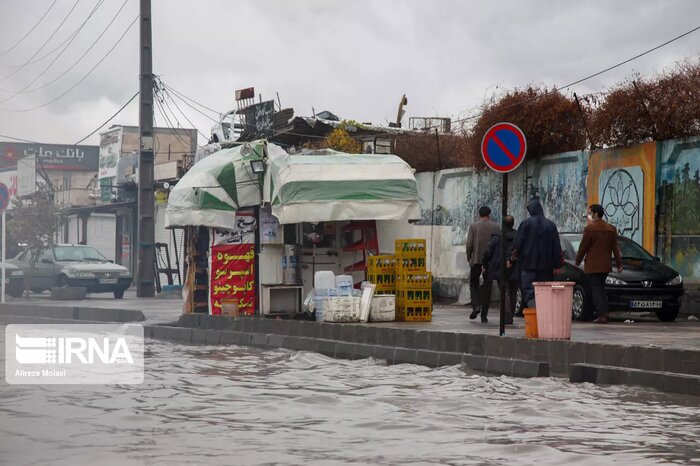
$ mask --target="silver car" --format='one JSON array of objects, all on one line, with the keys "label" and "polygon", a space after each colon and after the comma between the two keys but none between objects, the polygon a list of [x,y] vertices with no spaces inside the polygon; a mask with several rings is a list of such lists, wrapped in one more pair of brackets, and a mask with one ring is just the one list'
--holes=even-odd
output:
[{"label": "silver car", "polygon": [[36,262],[34,271],[30,275],[30,251],[24,251],[9,262],[19,267],[24,273],[24,278],[32,292],[39,293],[54,287],[84,287],[88,293],[101,293],[112,292],[116,299],[122,299],[125,290],[132,284],[132,278],[127,268],[113,263],[107,259],[98,251],[90,246],[80,245],[58,245],[43,251]]}]

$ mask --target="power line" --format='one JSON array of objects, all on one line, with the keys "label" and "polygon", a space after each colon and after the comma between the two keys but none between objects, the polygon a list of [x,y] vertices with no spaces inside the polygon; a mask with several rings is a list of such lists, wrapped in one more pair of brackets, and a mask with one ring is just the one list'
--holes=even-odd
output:
[{"label": "power line", "polygon": [[76,0],[72,7],[64,18],[58,26],[49,37],[41,46],[27,61],[14,71],[8,75],[2,78],[0,78],[0,82],[5,80],[19,72],[21,70],[49,43],[67,20],[72,13],[80,2],[80,0]]},{"label": "power line", "polygon": [[38,26],[48,14],[52,9],[57,2],[57,0],[54,0],[49,7],[39,19],[25,35],[14,44],[10,47],[0,54],[0,57],[5,55],[15,48],[27,38]]},{"label": "power line", "polygon": [[182,127],[177,120],[178,125],[177,127],[174,125],[165,111],[159,95],[156,90],[156,97],[154,101],[158,110],[165,120],[169,128],[171,133],[176,139],[181,144],[186,147],[188,146],[188,143],[184,141],[180,135],[174,130]]},{"label": "power line", "polygon": [[62,73],[47,83],[43,84],[43,85],[27,91],[25,92],[34,92],[43,88],[47,87],[55,82],[59,79],[64,76],[84,58],[97,44],[112,25],[128,2],[130,0],[125,0],[121,6],[99,36],[95,39],[88,49],[74,62]]},{"label": "power line", "polygon": [[41,105],[26,109],[14,109],[0,108],[2,110],[12,112],[26,112],[36,110],[52,104],[66,95],[74,89],[93,73],[92,72],[111,54],[111,53],[123,39],[129,31],[138,20],[139,16],[137,15],[117,41],[97,63],[77,82],[63,93],[51,100]]},{"label": "power line", "polygon": [[[557,91],[568,88],[581,83],[617,68],[633,61],[657,50],[699,30],[700,30],[700,25],[692,29],[677,36],[665,42],[623,61],[609,67],[560,87],[554,87],[553,91]],[[505,110],[532,102],[542,97],[547,94],[540,94],[530,99],[509,105],[498,110]],[[479,118],[485,113],[480,111],[480,113],[467,117],[453,121],[453,123],[459,123]],[[426,129],[432,129],[435,127],[423,128]],[[436,128],[440,126],[435,126]]]},{"label": "power line", "polygon": [[120,113],[139,95],[139,92],[137,91],[120,109],[111,116],[103,123],[90,133],[86,136],[75,143],[74,146],[79,144],[94,134],[98,131],[108,123]]},{"label": "power line", "polygon": [[9,101],[21,93],[25,91],[45,74],[62,55],[67,50],[83,28],[94,14],[100,7],[103,4],[104,0],[99,0],[87,17],[78,28],[66,45],[42,71],[31,81],[21,89],[15,92],[10,96],[0,100],[0,103]]},{"label": "power line", "polygon": [[164,83],[164,86],[176,94],[180,95],[181,97],[191,101],[196,104],[212,112],[217,115],[221,115],[221,112],[219,112],[198,102],[191,98],[186,96],[172,87],[167,84]]},{"label": "power line", "polygon": [[[93,135],[113,119],[120,113],[135,99],[139,92],[136,92],[120,109],[111,116],[103,123],[94,130],[80,140],[73,144],[75,147],[88,138]],[[43,144],[36,141],[16,137],[3,134],[0,134],[0,137],[13,140],[20,142],[30,143],[35,144]]]},{"label": "power line", "polygon": [[[191,121],[187,116],[181,109],[170,93],[164,87],[162,82],[160,78],[156,77],[157,82],[161,87],[161,92],[167,100],[169,98],[188,123],[192,126],[191,127],[196,129],[198,133],[204,137],[204,141],[208,141],[210,138],[200,131]],[[203,147],[201,144],[199,147]]]}]

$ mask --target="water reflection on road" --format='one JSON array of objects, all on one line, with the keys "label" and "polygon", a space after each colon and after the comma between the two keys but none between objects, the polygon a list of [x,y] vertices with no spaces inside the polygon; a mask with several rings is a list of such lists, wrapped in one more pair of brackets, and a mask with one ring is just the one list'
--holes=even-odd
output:
[{"label": "water reflection on road", "polygon": [[0,461],[9,464],[121,464],[320,464],[610,464],[648,464],[675,461],[684,463],[700,456],[700,400],[626,387],[598,387],[590,385],[572,385],[562,380],[496,378],[464,373],[459,367],[432,369],[411,365],[388,366],[377,360],[343,361],[315,354],[245,348],[193,347],[153,341],[148,343],[146,382],[135,386],[0,386]]}]

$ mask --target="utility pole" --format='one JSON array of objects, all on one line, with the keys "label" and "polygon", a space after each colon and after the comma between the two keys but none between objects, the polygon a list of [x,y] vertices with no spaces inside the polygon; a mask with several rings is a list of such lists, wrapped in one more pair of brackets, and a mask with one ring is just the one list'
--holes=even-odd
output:
[{"label": "utility pole", "polygon": [[155,293],[154,281],[155,277],[155,262],[154,187],[153,114],[152,36],[151,15],[151,0],[140,0],[140,83],[139,106],[139,127],[140,149],[138,195],[137,286],[137,297],[153,297]]}]

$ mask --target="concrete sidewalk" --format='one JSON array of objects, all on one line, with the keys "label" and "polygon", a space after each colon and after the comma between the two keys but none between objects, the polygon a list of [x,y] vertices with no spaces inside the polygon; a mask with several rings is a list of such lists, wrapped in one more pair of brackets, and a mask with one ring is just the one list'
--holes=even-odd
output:
[{"label": "concrete sidewalk", "polygon": [[[676,322],[668,323],[659,322],[654,316],[644,318],[639,315],[615,314],[616,320],[607,325],[579,322],[572,322],[572,341],[626,346],[635,345],[694,350],[700,351],[700,321],[688,321],[687,317],[680,317]],[[57,301],[51,300],[48,293],[30,295],[29,299],[25,298],[12,299],[8,297],[8,304],[55,307],[121,309],[144,312],[145,325],[176,322],[182,313],[182,299],[170,297],[138,298],[134,290],[128,290],[123,299],[118,300],[107,294],[90,295],[87,299],[79,301]],[[365,325],[406,329],[463,333],[498,336],[499,328],[498,321],[499,309],[489,310],[489,322],[483,325],[479,319],[469,320],[470,307],[443,304],[435,306],[432,322],[408,322],[370,323]],[[524,319],[515,317],[513,325],[506,326],[506,337],[524,337]],[[627,324],[623,322],[629,318],[635,323]]]},{"label": "concrete sidewalk", "polygon": [[[318,352],[332,357],[352,359],[374,357],[392,364],[413,363],[432,367],[459,364],[487,374],[526,377],[561,376],[576,382],[640,385],[671,392],[700,395],[700,322],[683,319],[671,324],[633,316],[621,316],[622,321],[604,325],[573,322],[571,341],[528,339],[524,337],[524,319],[516,318],[515,325],[506,326],[506,336],[498,336],[498,310],[490,311],[490,323],[468,320],[469,309],[458,306],[435,307],[432,322],[349,323],[345,324],[243,317],[238,318],[192,314],[181,315],[181,299],[140,299],[130,292],[122,301],[100,295],[81,301],[51,301],[47,295],[15,300],[0,306],[0,319],[7,323],[24,323],[17,320],[28,319],[40,322],[98,321],[103,322],[139,322],[145,325],[145,336],[188,344],[227,345],[231,344]],[[623,323],[630,317],[635,323]]]}]

